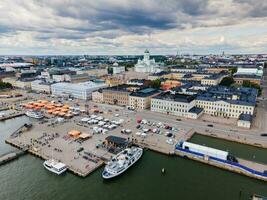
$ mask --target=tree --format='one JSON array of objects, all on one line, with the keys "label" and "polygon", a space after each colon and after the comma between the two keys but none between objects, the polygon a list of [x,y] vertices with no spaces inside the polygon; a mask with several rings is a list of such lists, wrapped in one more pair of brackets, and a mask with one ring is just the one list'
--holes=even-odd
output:
[{"label": "tree", "polygon": [[160,88],[161,86],[161,80],[159,79],[154,79],[156,80],[152,80],[150,84],[151,87],[156,88]]},{"label": "tree", "polygon": [[126,63],[125,66],[125,70],[128,71],[130,69],[128,68],[133,68],[135,64],[132,62],[128,62],[130,63]]},{"label": "tree", "polygon": [[236,68],[231,68],[230,71],[231,75],[235,74],[237,72],[237,68],[235,67]]},{"label": "tree", "polygon": [[113,72],[113,68],[112,67],[108,67],[107,70],[108,74],[111,74],[112,76]]},{"label": "tree", "polygon": [[12,88],[12,84],[0,81],[0,89],[5,89]]},{"label": "tree", "polygon": [[220,83],[220,85],[225,86],[230,86],[234,83],[234,79],[231,77],[224,77]]}]

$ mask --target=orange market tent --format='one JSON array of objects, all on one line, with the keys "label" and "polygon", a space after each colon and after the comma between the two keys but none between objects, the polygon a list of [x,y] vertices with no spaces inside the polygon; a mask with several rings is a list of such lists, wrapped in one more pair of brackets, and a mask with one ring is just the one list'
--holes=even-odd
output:
[{"label": "orange market tent", "polygon": [[30,109],[34,108],[33,107],[33,106],[29,104],[28,104],[24,106],[27,108]]},{"label": "orange market tent", "polygon": [[79,138],[86,139],[87,139],[91,137],[92,137],[92,135],[88,133],[83,133],[79,135]]},{"label": "orange market tent", "polygon": [[52,114],[54,110],[47,110],[48,115],[49,114]]},{"label": "orange market tent", "polygon": [[58,113],[59,116],[65,116],[65,113],[63,112]]},{"label": "orange market tent", "polygon": [[62,112],[67,112],[69,110],[67,109],[61,109]]},{"label": "orange market tent", "polygon": [[32,109],[36,110],[40,110],[42,108],[38,106],[36,106]]},{"label": "orange market tent", "polygon": [[74,116],[73,115],[68,113],[68,114],[65,115],[66,118],[70,118]]},{"label": "orange market tent", "polygon": [[71,136],[76,137],[80,135],[82,133],[80,131],[76,130],[71,130],[71,132],[70,130],[68,134]]},{"label": "orange market tent", "polygon": [[69,109],[69,105],[66,105],[66,103],[63,107],[63,108],[68,109]]},{"label": "orange market tent", "polygon": [[58,115],[59,113],[59,111],[55,111],[51,114]]}]

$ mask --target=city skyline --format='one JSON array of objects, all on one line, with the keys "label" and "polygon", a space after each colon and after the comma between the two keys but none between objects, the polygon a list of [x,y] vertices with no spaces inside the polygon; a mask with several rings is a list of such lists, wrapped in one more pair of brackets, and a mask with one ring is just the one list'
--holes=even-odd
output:
[{"label": "city skyline", "polygon": [[107,1],[103,0],[95,2],[79,0],[74,1],[54,0],[41,1],[27,0],[20,1],[14,0],[2,0],[0,4],[1,17],[0,22],[0,55],[67,55],[74,54],[103,55],[120,55],[136,54],[140,55],[146,48],[150,49],[152,54],[173,54],[180,53],[203,54],[219,54],[224,52],[231,54],[263,53],[267,53],[267,12],[267,2],[248,0],[229,0],[225,1],[197,0],[162,1],[158,0],[134,1]]}]

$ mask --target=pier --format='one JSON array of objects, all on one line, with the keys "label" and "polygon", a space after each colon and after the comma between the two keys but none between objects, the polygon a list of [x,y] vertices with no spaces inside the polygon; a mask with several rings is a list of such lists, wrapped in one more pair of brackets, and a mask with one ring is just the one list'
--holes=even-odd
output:
[{"label": "pier", "polygon": [[9,153],[4,154],[0,156],[0,165],[2,165],[8,163],[10,161],[14,160],[18,158],[26,153],[26,149],[22,150],[18,149],[20,150],[16,150]]},{"label": "pier", "polygon": [[8,114],[10,115],[0,117],[0,121],[4,121],[10,119],[21,116],[25,114],[25,112],[15,112],[17,113]]}]

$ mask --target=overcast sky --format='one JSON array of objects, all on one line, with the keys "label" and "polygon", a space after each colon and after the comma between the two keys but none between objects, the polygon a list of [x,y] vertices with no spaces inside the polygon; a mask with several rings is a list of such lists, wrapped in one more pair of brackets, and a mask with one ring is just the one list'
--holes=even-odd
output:
[{"label": "overcast sky", "polygon": [[147,47],[153,54],[195,53],[199,54],[220,53],[224,52],[229,53],[267,53],[267,0],[128,0],[12,0],[0,0],[0,54],[73,54],[142,54]]}]

